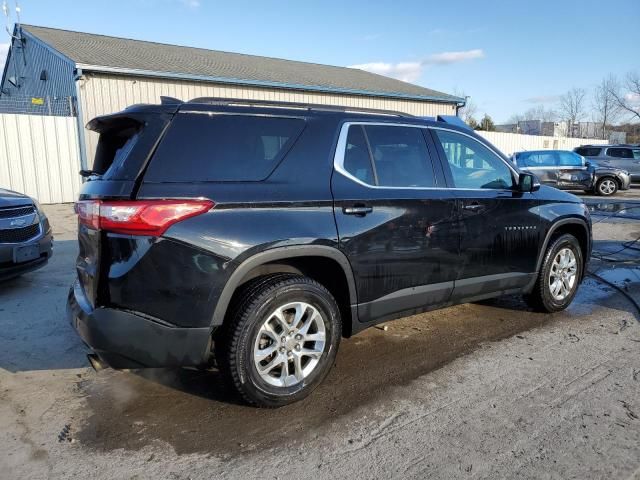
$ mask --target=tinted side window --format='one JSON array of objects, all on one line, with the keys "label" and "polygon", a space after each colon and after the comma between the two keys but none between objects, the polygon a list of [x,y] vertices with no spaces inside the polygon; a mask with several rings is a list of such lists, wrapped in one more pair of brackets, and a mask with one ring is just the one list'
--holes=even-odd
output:
[{"label": "tinted side window", "polygon": [[601,152],[601,148],[591,147],[579,147],[574,151],[580,155],[587,157],[592,157],[599,156]]},{"label": "tinted side window", "polygon": [[633,149],[633,151],[632,151],[634,159],[640,159],[640,149]]},{"label": "tinted side window", "polygon": [[272,171],[304,128],[304,121],[300,119],[275,117],[216,114],[212,115],[183,113],[176,116],[152,160],[145,176],[145,181],[152,182],[240,181],[256,181],[265,179]]},{"label": "tinted side window", "polygon": [[363,127],[359,125],[354,125],[349,127],[347,142],[344,159],[343,166],[346,171],[361,181],[370,185],[375,185],[376,183],[367,144],[364,133]]},{"label": "tinted side window", "polygon": [[455,132],[433,129],[446,155],[453,179],[455,188],[484,189],[507,189],[513,187],[513,177],[509,168],[499,157],[477,140]]},{"label": "tinted side window", "polygon": [[556,165],[556,159],[554,154],[550,153],[545,153],[537,152],[535,153],[525,153],[519,154],[518,159],[518,164],[522,166],[529,167],[551,167]]},{"label": "tinted side window", "polygon": [[607,157],[622,158],[633,158],[633,155],[631,149],[627,148],[609,148],[607,151]]},{"label": "tinted side window", "polygon": [[434,172],[421,128],[394,126],[366,125],[365,129],[374,162],[378,185],[393,187],[435,187]]},{"label": "tinted side window", "polygon": [[559,166],[566,166],[581,167],[583,166],[582,159],[578,154],[571,152],[558,152]]}]

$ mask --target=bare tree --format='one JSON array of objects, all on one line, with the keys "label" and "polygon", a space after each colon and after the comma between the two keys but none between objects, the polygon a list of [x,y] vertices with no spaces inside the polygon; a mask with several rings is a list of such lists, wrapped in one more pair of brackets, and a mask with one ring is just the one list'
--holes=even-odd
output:
[{"label": "bare tree", "polygon": [[559,106],[560,112],[564,119],[568,122],[569,130],[569,136],[575,136],[575,125],[585,116],[585,105],[586,91],[583,89],[574,87],[561,97]]},{"label": "bare tree", "polygon": [[613,83],[610,87],[610,93],[621,110],[631,114],[634,117],[640,118],[640,73],[634,71],[627,74],[623,82],[622,86],[614,79]]},{"label": "bare tree", "polygon": [[524,113],[524,120],[540,120],[543,122],[548,122],[555,121],[557,117],[557,113],[552,109],[546,109],[543,105],[539,105],[531,108]]},{"label": "bare tree", "polygon": [[515,114],[511,115],[507,121],[508,124],[513,124],[517,125],[520,121],[526,120],[525,119],[524,115],[517,113],[519,114]]},{"label": "bare tree", "polygon": [[616,121],[620,113],[620,106],[613,92],[617,90],[617,82],[613,74],[603,78],[601,82],[596,86],[593,95],[593,103],[594,119],[600,126],[601,139],[607,139],[607,126]]},{"label": "bare tree", "polygon": [[515,114],[510,116],[507,122],[509,124],[517,124],[522,121],[535,120],[539,120],[543,122],[552,122],[557,120],[558,116],[557,112],[552,109],[546,109],[543,105],[539,105],[529,109],[523,113]]}]

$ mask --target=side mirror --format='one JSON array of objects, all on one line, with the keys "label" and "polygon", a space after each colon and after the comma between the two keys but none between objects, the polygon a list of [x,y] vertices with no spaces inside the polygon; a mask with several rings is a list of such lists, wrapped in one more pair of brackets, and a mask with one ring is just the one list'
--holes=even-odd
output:
[{"label": "side mirror", "polygon": [[540,189],[540,183],[536,176],[530,173],[520,173],[518,183],[518,190],[522,192],[532,192],[536,191]]}]

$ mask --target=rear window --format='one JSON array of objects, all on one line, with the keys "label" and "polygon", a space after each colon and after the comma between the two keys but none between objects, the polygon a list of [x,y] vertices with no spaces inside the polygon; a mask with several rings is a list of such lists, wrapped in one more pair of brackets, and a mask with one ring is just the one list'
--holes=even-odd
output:
[{"label": "rear window", "polygon": [[601,148],[591,147],[580,147],[576,149],[575,150],[576,153],[582,156],[588,157],[592,157],[599,156],[601,151]]},{"label": "rear window", "polygon": [[103,127],[98,142],[92,170],[96,173],[102,175],[108,171],[113,174],[123,167],[124,161],[129,155],[135,146],[142,130],[142,126],[137,122],[131,119],[121,119]]},{"label": "rear window", "polygon": [[183,113],[176,116],[157,150],[145,176],[146,182],[256,181],[262,180],[268,177],[301,132],[305,123],[302,119],[294,118],[240,115]]}]

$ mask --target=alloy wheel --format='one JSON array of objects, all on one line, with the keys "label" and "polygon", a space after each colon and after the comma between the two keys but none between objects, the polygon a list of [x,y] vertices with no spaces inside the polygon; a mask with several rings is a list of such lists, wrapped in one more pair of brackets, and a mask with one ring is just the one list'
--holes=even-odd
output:
[{"label": "alloy wheel", "polygon": [[572,292],[576,284],[578,267],[574,252],[569,248],[562,248],[555,256],[550,271],[548,280],[550,292],[554,300],[561,302],[567,298]]},{"label": "alloy wheel", "polygon": [[606,179],[600,182],[599,189],[600,193],[604,195],[609,195],[613,194],[616,190],[616,185],[614,181],[610,179]]},{"label": "alloy wheel", "polygon": [[326,329],[324,319],[318,310],[310,304],[303,302],[292,302],[278,307],[268,316],[261,326],[254,342],[253,357],[255,367],[259,375],[266,383],[278,387],[289,387],[300,383],[312,373],[318,364],[325,348],[326,340]]}]

